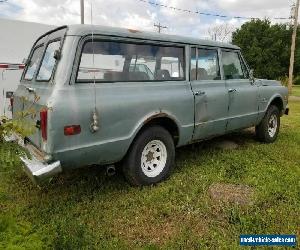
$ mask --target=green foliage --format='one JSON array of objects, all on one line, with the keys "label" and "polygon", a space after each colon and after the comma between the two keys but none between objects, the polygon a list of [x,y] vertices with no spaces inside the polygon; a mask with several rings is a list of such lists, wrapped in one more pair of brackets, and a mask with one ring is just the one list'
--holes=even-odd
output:
[{"label": "green foliage", "polygon": [[287,87],[288,85],[288,77],[286,76],[282,77],[279,77],[278,79],[281,83],[282,85]]},{"label": "green foliage", "polygon": [[0,117],[1,124],[2,123],[0,127],[0,138],[5,135],[8,135],[14,132],[24,137],[35,133],[36,129],[35,122],[34,124],[34,119],[30,119],[30,118],[34,118],[39,112],[39,110],[35,109],[34,105],[37,103],[40,98],[36,95],[35,95],[32,103],[28,106],[25,104],[29,102],[28,97],[19,97],[20,99],[21,104],[24,108],[21,110],[16,112],[15,116],[14,114],[14,119],[8,119],[6,116]]},{"label": "green foliage", "polygon": [[0,214],[0,249],[33,249],[31,250],[39,249],[43,249],[44,244],[41,236],[39,236],[35,231],[34,233],[34,229],[30,223],[22,221],[23,222],[17,222],[15,218],[10,215],[6,214]]},{"label": "green foliage", "polygon": [[[279,77],[278,79],[282,84],[282,85],[287,87],[288,86],[288,82],[289,78],[286,76],[282,77]],[[296,76],[298,77],[293,78],[293,84],[295,87],[293,88],[297,88],[298,85],[300,88],[299,84],[300,86],[300,76]]]},{"label": "green foliage", "polygon": [[86,230],[86,226],[75,218],[71,218],[67,216],[62,218],[56,223],[54,233],[54,237],[52,245],[54,249],[60,250],[65,250],[82,249],[87,248],[88,244],[92,241],[89,238],[89,234],[87,234]]},{"label": "green foliage", "polygon": [[[276,79],[280,77],[287,76],[288,74],[292,28],[287,24],[273,24],[268,20],[260,20],[256,19],[245,23],[233,33],[233,43],[241,47],[244,56],[250,67],[254,69],[255,77],[261,78]],[[300,50],[298,45],[295,54],[295,60],[294,75],[300,75]],[[300,39],[298,35],[297,40],[297,44],[300,44]]]},{"label": "green foliage", "polygon": [[233,63],[231,64],[222,66],[224,67],[224,72],[225,76],[234,76],[238,74],[238,70],[234,64]]},{"label": "green foliage", "polygon": [[296,85],[300,85],[300,76],[298,76],[293,79],[293,84]]},{"label": "green foliage", "polygon": [[291,95],[300,97],[300,86],[298,85],[294,85],[292,89],[292,91]]},{"label": "green foliage", "polygon": [[11,132],[15,132],[24,137],[33,134],[36,130],[35,123],[31,120],[27,120],[23,118],[10,119],[10,120],[4,117],[2,119],[3,123],[1,127],[0,125],[0,135],[7,135],[11,133]]}]

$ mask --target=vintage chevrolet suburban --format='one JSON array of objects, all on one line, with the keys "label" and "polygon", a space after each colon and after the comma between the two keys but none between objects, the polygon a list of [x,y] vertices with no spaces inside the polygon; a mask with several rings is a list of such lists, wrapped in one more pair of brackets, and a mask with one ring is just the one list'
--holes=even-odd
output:
[{"label": "vintage chevrolet suburban", "polygon": [[255,126],[258,139],[263,142],[270,143],[276,140],[280,125],[280,117],[288,111],[287,103],[288,91],[277,81],[255,79],[237,46],[204,40],[108,27],[84,25],[73,25],[60,27],[45,34],[38,39],[33,46],[18,88],[14,96],[14,116],[26,107],[33,107],[39,113],[28,117],[36,124],[37,129],[33,135],[26,137],[23,144],[31,152],[32,158],[21,157],[26,171],[35,182],[56,174],[64,170],[93,164],[110,165],[121,162],[126,179],[133,185],[147,185],[159,182],[169,176],[174,165],[175,148],[241,129]]}]

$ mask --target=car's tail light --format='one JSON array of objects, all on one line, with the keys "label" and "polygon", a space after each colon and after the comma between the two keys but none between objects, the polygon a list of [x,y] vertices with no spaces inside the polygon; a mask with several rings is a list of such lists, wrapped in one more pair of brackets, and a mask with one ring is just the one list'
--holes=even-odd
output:
[{"label": "car's tail light", "polygon": [[79,134],[81,133],[81,126],[79,125],[72,125],[70,126],[65,126],[64,129],[64,135],[69,136]]},{"label": "car's tail light", "polygon": [[40,112],[40,123],[41,133],[43,140],[47,140],[47,110],[45,109],[41,111]]}]

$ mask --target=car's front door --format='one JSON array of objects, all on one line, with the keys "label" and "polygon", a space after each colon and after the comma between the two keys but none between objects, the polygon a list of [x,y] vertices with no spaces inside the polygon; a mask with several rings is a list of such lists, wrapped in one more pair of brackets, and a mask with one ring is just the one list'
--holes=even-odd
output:
[{"label": "car's front door", "polygon": [[219,54],[217,48],[191,48],[191,64],[190,79],[195,101],[195,123],[193,140],[199,140],[218,135],[224,134],[226,129],[228,109],[228,95],[224,80],[222,80],[219,63]]},{"label": "car's front door", "polygon": [[249,78],[249,73],[247,68],[241,56],[239,51],[222,50],[222,61],[223,71],[226,82],[226,87],[228,94],[229,103],[228,114],[228,121],[226,129],[227,131],[231,131],[239,129],[253,126],[256,122],[258,114],[258,86],[252,82]]}]

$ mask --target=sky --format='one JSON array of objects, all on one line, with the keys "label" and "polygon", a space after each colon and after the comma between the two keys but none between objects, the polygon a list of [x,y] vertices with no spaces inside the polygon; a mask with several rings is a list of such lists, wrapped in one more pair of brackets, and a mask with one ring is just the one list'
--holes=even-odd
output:
[{"label": "sky", "polygon": [[[230,16],[227,18],[213,17],[200,15],[194,13],[182,12],[162,7],[154,6],[139,0],[85,0],[85,19],[86,23],[91,23],[91,2],[93,7],[93,24],[97,24],[151,31],[157,31],[153,24],[159,22],[168,28],[163,30],[164,33],[182,35],[209,39],[210,37],[208,30],[217,25],[227,23],[234,28],[238,28],[248,20],[242,19],[235,19],[231,16],[242,16],[263,18],[284,17],[289,17],[291,7],[293,0],[148,0],[152,2],[184,9],[195,11],[219,14]],[[55,25],[76,24],[80,23],[80,0],[6,0],[8,1],[0,4],[0,17],[4,18]],[[273,22],[280,22],[273,19],[270,20]]]}]

